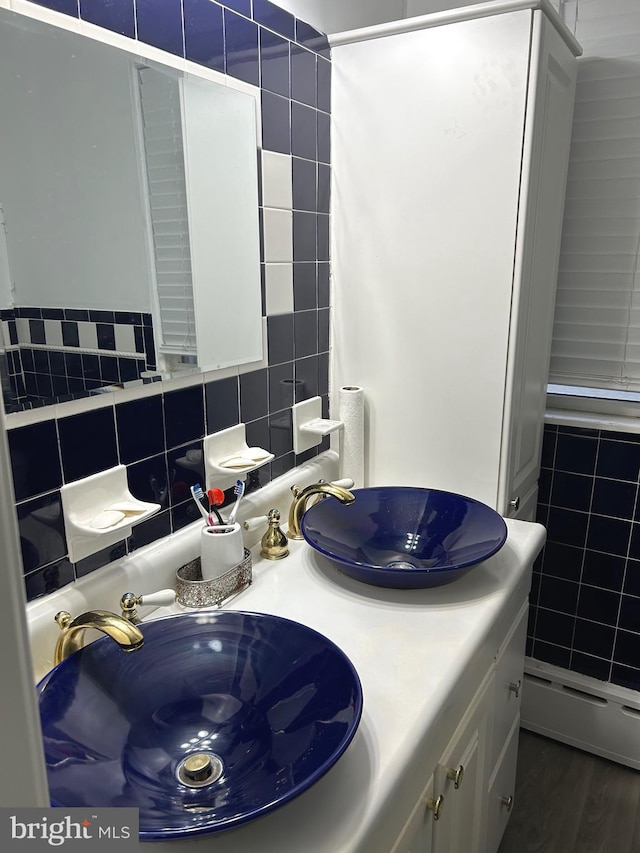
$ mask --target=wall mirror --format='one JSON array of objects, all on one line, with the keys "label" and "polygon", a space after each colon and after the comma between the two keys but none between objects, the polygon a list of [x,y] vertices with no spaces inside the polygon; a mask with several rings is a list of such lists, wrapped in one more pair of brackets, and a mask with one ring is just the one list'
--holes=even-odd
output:
[{"label": "wall mirror", "polygon": [[262,357],[257,155],[255,103],[250,94],[5,10],[0,10],[0,310],[4,346],[2,387],[8,412],[171,376],[181,370],[210,370],[259,361]]}]

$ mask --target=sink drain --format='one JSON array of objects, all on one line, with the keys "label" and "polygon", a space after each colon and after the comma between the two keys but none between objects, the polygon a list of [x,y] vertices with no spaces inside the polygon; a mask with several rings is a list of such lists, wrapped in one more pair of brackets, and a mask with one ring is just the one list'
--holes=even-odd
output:
[{"label": "sink drain", "polygon": [[208,785],[218,780],[222,774],[224,768],[221,759],[216,755],[212,753],[194,753],[182,760],[178,766],[176,773],[179,780],[188,787],[197,788]]},{"label": "sink drain", "polygon": [[407,561],[399,560],[395,560],[387,563],[387,568],[396,569],[401,569],[405,570],[410,569],[414,569],[419,568],[415,565]]}]

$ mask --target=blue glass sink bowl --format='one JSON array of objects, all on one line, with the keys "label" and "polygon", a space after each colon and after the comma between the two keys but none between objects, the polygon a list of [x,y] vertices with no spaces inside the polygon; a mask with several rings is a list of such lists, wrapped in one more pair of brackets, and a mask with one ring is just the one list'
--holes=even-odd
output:
[{"label": "blue glass sink bowl", "polygon": [[[66,807],[103,807],[126,806],[139,808],[140,841],[159,840],[218,832],[236,827],[280,807],[314,784],[343,754],[358,728],[363,702],[359,678],[351,662],[335,644],[321,634],[294,621],[268,615],[235,611],[215,611],[204,614],[187,614],[150,621],[140,626],[146,640],[140,650],[125,654],[111,639],[104,636],[65,659],[38,684],[38,693],[51,805]],[[176,775],[184,757],[198,753],[212,754],[222,761],[222,776],[200,787],[188,787]]]},{"label": "blue glass sink bowl", "polygon": [[454,493],[432,489],[412,487],[373,487],[353,490],[355,502],[346,506],[333,497],[327,497],[309,508],[303,516],[301,526],[303,536],[312,547],[335,563],[342,572],[360,581],[377,586],[407,589],[425,588],[449,583],[464,575],[474,566],[497,552],[503,545],[507,536],[506,522],[495,510],[476,500]]}]

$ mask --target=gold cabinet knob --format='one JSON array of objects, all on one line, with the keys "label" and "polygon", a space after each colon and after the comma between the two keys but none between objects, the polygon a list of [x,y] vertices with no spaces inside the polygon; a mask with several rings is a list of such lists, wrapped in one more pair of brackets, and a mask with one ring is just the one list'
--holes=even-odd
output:
[{"label": "gold cabinet knob", "polygon": [[456,768],[449,768],[447,771],[447,778],[453,781],[455,790],[459,789],[462,782],[464,771],[463,765],[460,765]]},{"label": "gold cabinet knob", "polygon": [[513,796],[509,795],[510,796],[505,796],[501,797],[501,804],[508,810],[506,811],[511,811],[513,804]]},{"label": "gold cabinet knob", "polygon": [[514,693],[515,697],[518,698],[520,693],[520,691],[522,684],[520,679],[516,682],[511,682],[509,685],[509,690]]},{"label": "gold cabinet knob", "polygon": [[434,820],[439,820],[440,814],[444,800],[444,796],[439,795],[435,798],[427,798],[426,803],[426,808],[433,812]]}]

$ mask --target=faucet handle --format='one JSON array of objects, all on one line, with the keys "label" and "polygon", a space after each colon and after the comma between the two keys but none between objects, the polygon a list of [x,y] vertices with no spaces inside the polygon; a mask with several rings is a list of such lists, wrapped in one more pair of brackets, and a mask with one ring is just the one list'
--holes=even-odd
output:
[{"label": "faucet handle", "polygon": [[129,592],[123,595],[120,602],[123,617],[124,617],[135,624],[141,621],[137,615],[137,607],[145,605],[148,606],[169,606],[176,602],[176,590],[168,588],[147,594],[139,595]]}]

